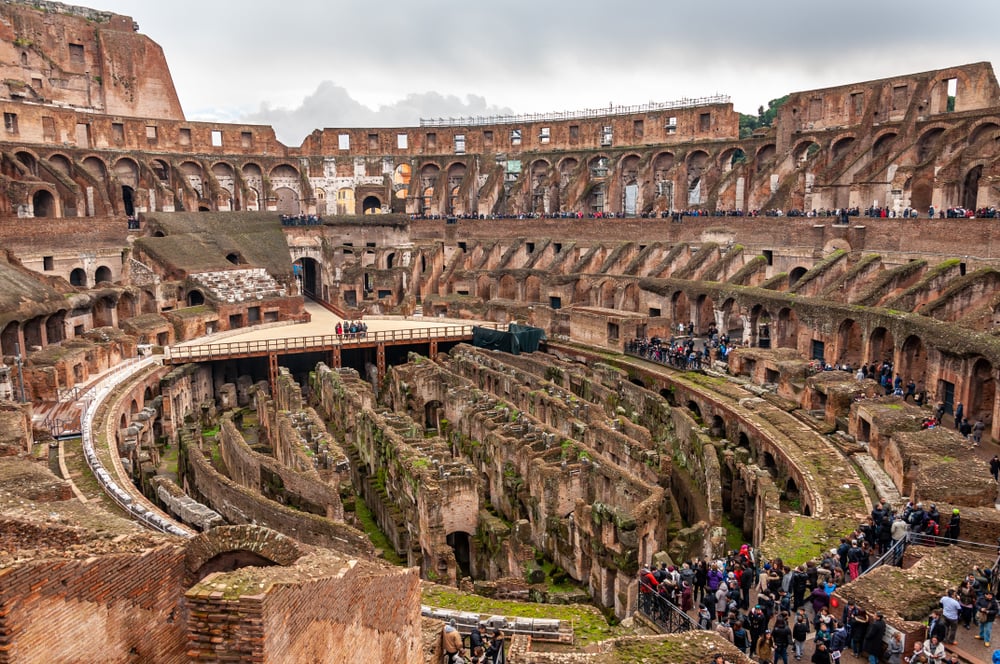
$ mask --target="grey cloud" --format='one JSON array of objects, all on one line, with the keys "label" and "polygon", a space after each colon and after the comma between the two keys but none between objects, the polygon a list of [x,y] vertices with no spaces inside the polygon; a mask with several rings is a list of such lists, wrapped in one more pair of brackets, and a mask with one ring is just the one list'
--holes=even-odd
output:
[{"label": "grey cloud", "polygon": [[314,92],[304,98],[297,108],[274,108],[264,103],[257,112],[244,115],[241,120],[245,122],[272,125],[279,140],[288,145],[300,145],[303,139],[314,130],[329,127],[396,127],[416,125],[420,118],[456,117],[507,114],[513,112],[508,108],[492,105],[482,96],[468,95],[463,99],[453,95],[444,95],[437,92],[411,93],[396,102],[373,109],[355,100],[345,88],[331,81],[322,81]]}]

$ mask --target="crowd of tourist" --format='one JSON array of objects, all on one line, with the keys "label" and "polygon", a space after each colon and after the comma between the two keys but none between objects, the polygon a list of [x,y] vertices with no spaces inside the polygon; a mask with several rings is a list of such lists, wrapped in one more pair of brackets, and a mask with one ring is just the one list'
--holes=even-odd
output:
[{"label": "crowd of tourist", "polygon": [[367,334],[367,324],[362,321],[346,321],[340,322],[338,321],[335,327],[335,333],[338,338],[357,339],[365,338]]},{"label": "crowd of tourist", "polygon": [[303,214],[291,215],[281,214],[280,218],[282,226],[308,226],[321,225],[323,222],[322,216],[315,214]]},{"label": "crowd of tourist", "polygon": [[458,630],[454,618],[443,629],[443,647],[446,658],[446,664],[506,664],[505,641],[503,631],[495,627],[488,636],[486,626],[483,622],[470,632],[467,647],[463,637]]},{"label": "crowd of tourist", "polygon": [[704,339],[699,342],[695,338],[693,322],[686,325],[679,324],[678,335],[665,340],[657,336],[632,339],[625,344],[625,353],[682,370],[699,370],[710,365],[713,358],[725,362],[731,347],[729,335],[719,333],[718,329],[713,325],[706,331]]},{"label": "crowd of tourist", "polygon": [[[883,206],[873,206],[863,210],[859,207],[841,208],[824,208],[805,210],[794,208],[786,210],[779,208],[745,210],[739,209],[730,210],[694,208],[666,211],[648,211],[632,215],[603,211],[564,211],[548,213],[530,212],[511,214],[481,214],[477,213],[445,214],[414,213],[409,215],[410,220],[514,220],[537,219],[566,220],[634,218],[645,219],[670,219],[675,222],[682,222],[684,217],[778,217],[834,218],[847,225],[852,217],[921,219],[921,212],[908,206],[900,210]],[[932,218],[996,218],[999,212],[993,207],[976,210],[954,207],[936,212],[932,206],[924,216]],[[321,225],[323,221],[321,215],[309,214],[288,215],[282,214],[280,218],[283,226],[298,226]]]},{"label": "crowd of tourist", "polygon": [[890,664],[946,664],[963,661],[948,647],[956,644],[958,627],[977,630],[976,639],[991,648],[992,627],[1000,608],[994,593],[1000,581],[989,567],[975,567],[953,588],[947,590],[928,619],[926,639],[918,641],[904,654],[901,634],[892,629],[889,639],[883,614],[849,602],[844,607],[830,601],[834,591],[879,564],[902,565],[902,552],[909,543],[936,546],[953,545],[960,535],[960,510],[954,509],[946,527],[936,506],[908,503],[899,513],[882,500],[859,527],[841,539],[839,546],[806,563],[793,567],[778,559],[759,561],[753,548],[746,544],[721,560],[689,560],[678,566],[643,567],[639,573],[639,611],[664,625],[679,612],[697,615],[697,628],[716,631],[755,661],[772,664],[805,658],[805,644],[812,634],[813,652],[808,661],[814,664],[836,664],[847,651],[871,664],[887,660]]}]

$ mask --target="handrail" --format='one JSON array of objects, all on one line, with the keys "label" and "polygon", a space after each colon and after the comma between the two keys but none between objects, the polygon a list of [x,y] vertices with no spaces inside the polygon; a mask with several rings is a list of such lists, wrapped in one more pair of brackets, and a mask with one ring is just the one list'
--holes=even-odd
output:
[{"label": "handrail", "polygon": [[[167,359],[172,362],[191,360],[204,360],[216,357],[224,357],[259,355],[288,352],[306,352],[311,350],[332,348],[338,346],[358,346],[370,344],[463,338],[472,336],[474,325],[449,325],[443,326],[411,328],[361,333],[350,333],[319,335],[239,342],[223,342],[189,346],[178,346],[170,347]],[[488,324],[483,326],[497,328],[496,324]]]},{"label": "handrail", "polygon": [[667,633],[674,633],[701,629],[694,619],[680,608],[658,593],[656,589],[640,579],[639,583],[640,589],[637,600],[637,612],[641,613],[647,618]]}]

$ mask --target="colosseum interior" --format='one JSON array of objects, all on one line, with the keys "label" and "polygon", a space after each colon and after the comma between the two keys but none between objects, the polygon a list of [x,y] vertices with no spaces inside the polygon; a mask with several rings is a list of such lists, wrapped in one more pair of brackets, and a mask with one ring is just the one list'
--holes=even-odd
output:
[{"label": "colosseum interior", "polygon": [[[395,128],[326,128],[297,146],[282,145],[269,126],[186,121],[161,49],[127,17],[48,1],[0,3],[0,98],[6,130],[0,134],[0,502],[0,662],[353,661],[440,664],[442,620],[487,620],[508,630],[509,662],[566,662],[750,662],[715,632],[666,633],[637,613],[640,566],[722,556],[745,541],[764,558],[801,564],[832,548],[879,502],[935,501],[943,514],[961,507],[963,539],[991,543],[1000,535],[997,489],[987,467],[1000,439],[1000,289],[1000,237],[993,212],[1000,199],[1000,89],[989,62],[789,94],[772,123],[741,134],[738,115],[725,97],[610,111],[603,115],[513,117],[487,124],[468,119]],[[652,362],[635,351],[637,339],[694,339],[699,351],[712,329],[729,337],[728,348],[707,347],[696,366]],[[844,595],[883,610],[893,628],[916,635],[920,620],[900,608],[888,580],[847,586]],[[905,577],[911,597],[941,594],[919,565],[962,572],[981,558],[957,549],[950,558],[931,551]],[[855,378],[858,366],[885,362],[923,401],[886,394],[877,380]],[[953,430],[958,406],[985,430],[979,448]],[[920,427],[939,408],[946,426]]]}]

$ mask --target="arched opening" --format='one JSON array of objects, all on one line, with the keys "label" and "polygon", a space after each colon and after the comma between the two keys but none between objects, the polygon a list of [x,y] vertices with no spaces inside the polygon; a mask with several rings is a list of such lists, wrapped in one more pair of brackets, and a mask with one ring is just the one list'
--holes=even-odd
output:
[{"label": "arched opening", "polygon": [[87,276],[85,271],[81,268],[74,268],[70,274],[70,284],[75,287],[86,288],[87,286]]},{"label": "arched opening", "polygon": [[23,165],[30,175],[37,177],[37,162],[35,158],[31,153],[24,151],[20,151],[15,154],[16,159]]},{"label": "arched opening", "polygon": [[997,138],[999,127],[996,123],[990,122],[984,122],[984,123],[975,128],[969,137],[968,144],[971,146],[988,137]]},{"label": "arched opening", "polygon": [[391,270],[395,263],[395,252],[391,252],[386,255],[386,269]]},{"label": "arched opening", "polygon": [[484,301],[489,301],[492,297],[492,291],[495,282],[491,279],[489,275],[481,275],[477,280],[477,297]]},{"label": "arched opening", "polygon": [[970,422],[981,419],[985,422],[991,422],[996,390],[996,384],[992,364],[984,358],[980,358],[973,364],[968,411]]},{"label": "arched opening", "polygon": [[471,577],[471,536],[467,533],[461,531],[457,531],[446,535],[446,543],[452,548],[456,561],[462,577]]},{"label": "arched opening", "polygon": [[806,162],[820,151],[820,146],[815,141],[807,140],[798,144],[793,151],[793,158],[797,166],[798,165],[804,165]]},{"label": "arched opening", "polygon": [[906,380],[911,379],[918,383],[925,381],[927,356],[921,339],[915,335],[910,335],[905,339],[900,352],[900,360],[895,372]]},{"label": "arched opening", "polygon": [[382,205],[380,199],[375,196],[371,195],[365,197],[362,202],[362,206],[363,214],[367,215],[374,214],[380,214],[382,210]]},{"label": "arched opening", "polygon": [[[703,192],[702,181],[703,176],[709,165],[709,155],[705,152],[701,150],[696,150],[688,157],[687,164],[687,205],[692,206],[701,205]],[[674,207],[679,207],[676,203]]]},{"label": "arched opening", "polygon": [[623,293],[620,309],[627,311],[631,311],[635,312],[639,311],[639,289],[638,285],[634,283],[630,283],[625,286]]},{"label": "arched opening", "polygon": [[710,435],[717,438],[724,438],[726,432],[724,420],[718,415],[713,415],[710,431]]},{"label": "arched opening", "polygon": [[54,196],[47,190],[42,189],[35,192],[32,198],[33,215],[36,217],[56,217],[56,209]]},{"label": "arched opening", "polygon": [[131,293],[125,292],[119,297],[116,308],[117,312],[118,320],[121,321],[134,317],[136,314],[136,299]]},{"label": "arched opening", "polygon": [[645,388],[646,388],[646,383],[645,385],[644,381],[637,377],[631,377],[630,379],[629,377],[629,382],[640,387]]},{"label": "arched opening", "polygon": [[705,333],[715,322],[714,316],[715,304],[712,298],[707,295],[701,295],[697,298],[694,310],[694,321],[697,332]]},{"label": "arched opening", "polygon": [[42,347],[42,318],[36,317],[25,322],[23,326],[23,332],[25,347],[21,349],[23,354],[34,347]]},{"label": "arched opening", "polygon": [[597,304],[601,307],[607,309],[615,309],[615,300],[616,288],[614,283],[610,281],[606,281],[602,285],[599,292],[600,296],[600,300]]},{"label": "arched opening", "polygon": [[855,138],[850,136],[839,139],[831,147],[832,156],[834,160],[838,159],[847,154],[855,142]]},{"label": "arched opening", "polygon": [[890,132],[883,135],[876,140],[872,147],[872,156],[875,158],[889,153],[897,137],[896,133]]},{"label": "arched opening", "polygon": [[775,333],[777,347],[788,348],[797,348],[797,337],[799,322],[796,313],[791,309],[786,307],[779,310]]},{"label": "arched opening", "polygon": [[699,405],[694,400],[689,400],[687,403],[687,407],[688,409],[700,424],[702,417]]},{"label": "arched opening", "polygon": [[837,364],[847,364],[854,368],[858,367],[862,363],[863,353],[861,327],[857,322],[851,319],[845,319],[839,327],[837,341]]},{"label": "arched opening", "polygon": [[877,327],[871,333],[869,339],[869,346],[867,356],[869,362],[890,362],[893,360],[895,347],[893,334],[883,327]]},{"label": "arched opening", "polygon": [[64,340],[66,332],[65,327],[65,311],[59,311],[49,317],[45,324],[45,328],[48,342],[50,344],[58,343]]},{"label": "arched opening", "polygon": [[671,299],[672,317],[675,325],[680,324],[686,325],[691,319],[690,303],[686,294],[684,291],[678,291],[673,294]]},{"label": "arched opening", "polygon": [[797,266],[789,272],[788,281],[788,287],[791,288],[796,285],[801,278],[808,272],[807,268],[801,266]]},{"label": "arched opening", "polygon": [[433,400],[426,403],[424,407],[424,425],[426,429],[431,429],[440,431],[440,414],[443,404],[437,400]]},{"label": "arched opening", "polygon": [[[18,338],[19,324],[17,321],[11,321],[5,326],[0,334],[0,355],[9,356],[15,355],[15,345],[19,344]],[[23,352],[27,349],[21,348],[20,350]]]},{"label": "arched opening", "polygon": [[276,206],[278,214],[295,215],[299,214],[300,210],[299,196],[294,190],[288,187],[280,187],[274,191],[276,199]]},{"label": "arched opening", "polygon": [[114,326],[114,318],[115,304],[112,298],[108,297],[102,297],[95,302],[93,312],[94,327],[109,327]]},{"label": "arched opening", "polygon": [[187,299],[187,303],[189,307],[197,306],[201,305],[205,303],[205,299],[204,295],[199,289],[193,289],[188,292]]},{"label": "arched opening", "polygon": [[731,342],[738,343],[742,340],[744,333],[744,319],[734,299],[730,298],[725,300],[722,306],[721,313],[722,323],[720,332],[729,335]]},{"label": "arched opening", "polygon": [[778,468],[775,457],[769,451],[764,451],[761,457],[761,466],[765,469],[774,477],[778,477]]},{"label": "arched opening", "polygon": [[122,188],[122,200],[124,212],[127,216],[131,217],[134,216],[135,212],[134,200],[135,192],[133,188],[129,186],[123,185]]},{"label": "arched opening", "polygon": [[226,255],[226,260],[232,264],[237,265],[241,265],[246,264],[245,259],[239,253],[235,252],[231,252]]},{"label": "arched opening", "polygon": [[95,282],[96,284],[112,282],[112,272],[110,268],[106,266],[99,266],[95,272]]},{"label": "arched opening", "polygon": [[662,388],[659,393],[662,398],[672,407],[677,407],[677,401],[675,393],[673,389]]},{"label": "arched opening", "polygon": [[293,270],[297,276],[301,277],[301,285],[304,294],[315,299],[321,297],[322,292],[321,273],[319,265],[315,259],[308,257],[302,257],[295,261],[293,265]]},{"label": "arched opening", "polygon": [[756,161],[761,164],[773,159],[776,155],[776,145],[772,143],[770,144],[766,144],[759,148],[756,154]]},{"label": "arched opening", "polygon": [[229,572],[246,567],[261,567],[276,566],[275,562],[255,552],[244,550],[232,550],[217,554],[205,562],[197,571],[195,578],[200,580],[215,572]]},{"label": "arched opening", "polygon": [[927,131],[917,140],[917,162],[921,163],[933,155],[936,150],[940,140],[945,131],[941,126]]},{"label": "arched opening", "polygon": [[509,300],[517,300],[517,281],[512,275],[506,274],[501,277],[499,284],[499,298]]},{"label": "arched opening", "polygon": [[530,302],[541,302],[541,279],[538,277],[533,275],[525,278],[525,301]]},{"label": "arched opening", "polygon": [[979,184],[984,166],[980,165],[969,170],[963,182],[962,197],[962,207],[968,210],[973,210],[977,209],[977,205],[979,189]]},{"label": "arched opening", "polygon": [[739,434],[737,445],[741,448],[748,450],[751,450],[751,446],[749,438],[746,433],[741,431]]}]

